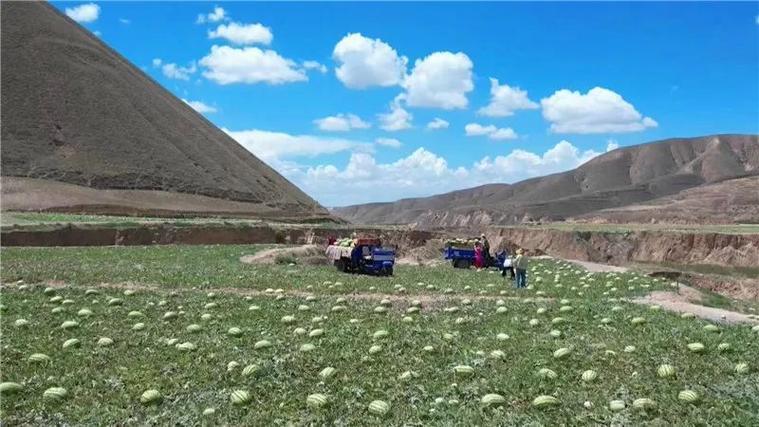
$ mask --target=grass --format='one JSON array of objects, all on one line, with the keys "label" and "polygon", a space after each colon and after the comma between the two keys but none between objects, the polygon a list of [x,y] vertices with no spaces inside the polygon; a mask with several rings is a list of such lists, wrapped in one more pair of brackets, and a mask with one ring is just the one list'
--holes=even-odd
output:
[{"label": "grass", "polygon": [[[720,333],[704,331],[704,322],[625,302],[620,298],[667,287],[663,282],[632,274],[590,274],[562,262],[532,261],[530,275],[534,289],[517,291],[505,285],[496,274],[451,269],[399,266],[391,279],[341,274],[332,268],[282,265],[254,266],[239,263],[238,256],[261,250],[260,246],[167,247],[119,248],[2,248],[2,380],[23,383],[24,390],[0,400],[3,421],[8,424],[54,424],[365,425],[581,425],[593,424],[656,425],[757,425],[759,421],[759,336],[746,326],[720,326]],[[57,403],[42,398],[43,391],[56,385],[68,389],[68,397]],[[533,399],[543,394],[556,396],[561,404],[544,410],[530,406]],[[308,407],[305,399],[312,393],[325,393],[330,403],[319,411]],[[156,405],[142,405],[138,398],[147,389],[158,389],[164,398]],[[392,406],[384,417],[368,413],[368,403],[379,398]],[[501,407],[485,407],[479,400],[487,393],[500,393],[507,402]],[[240,389],[250,392],[252,401],[239,407],[230,403],[230,392]],[[678,391],[691,388],[703,396],[699,404],[679,402]],[[664,362],[674,365],[678,374],[670,379],[657,378],[656,367]],[[100,284],[104,282],[148,285],[134,294]],[[632,408],[632,400],[643,397],[654,399],[656,408],[646,411]],[[196,350],[185,352],[165,343],[171,338],[196,344]],[[33,364],[26,359],[35,352],[50,355],[51,363]],[[598,380],[588,383],[580,382],[580,374],[589,368],[598,371]],[[452,372],[454,365],[471,365],[475,375],[463,377]],[[704,354],[689,353],[685,345],[697,341],[707,346]],[[558,374],[555,380],[541,379],[536,372],[545,366]],[[752,367],[747,375],[734,374],[734,364],[744,361]],[[562,346],[573,350],[566,359],[556,360],[552,353]],[[47,280],[65,281],[68,285],[44,293]],[[607,403],[620,398],[628,407],[613,413]],[[422,312],[405,313],[414,298],[423,302]],[[385,313],[375,312],[382,298],[393,298]],[[81,347],[61,349],[63,341],[77,337]],[[317,374],[329,365],[337,372],[325,381]],[[249,364],[259,367],[254,375],[243,377],[241,369]],[[115,340],[110,348],[95,345],[104,336]],[[256,351],[253,345],[264,338],[273,346]],[[78,328],[61,329],[65,320],[77,320]],[[243,330],[240,338],[226,334],[232,326]],[[716,346],[725,341],[733,350],[719,353]],[[629,320],[642,316],[648,321],[635,327]],[[389,332],[386,338],[372,338],[378,329]],[[123,305],[107,305],[111,297],[123,299]],[[322,337],[308,337],[314,328],[324,330]],[[86,318],[76,313],[86,307],[94,313]],[[311,352],[300,351],[305,342],[316,346]],[[194,334],[186,329],[192,323],[203,328]],[[176,319],[162,320],[168,311],[177,313]],[[563,333],[558,339],[548,335],[553,328]],[[374,298],[355,298],[355,293],[374,294]],[[288,314],[296,317],[293,323],[281,322]],[[21,317],[29,322],[26,326],[14,326]],[[214,415],[202,415],[205,408],[215,408]],[[372,345],[382,346],[377,353],[369,354]],[[141,331],[132,329],[137,322],[146,325]],[[7,284],[23,278],[24,284]],[[557,316],[566,322],[552,324]],[[240,366],[227,369],[232,360]],[[410,378],[398,378],[408,370]]]}]

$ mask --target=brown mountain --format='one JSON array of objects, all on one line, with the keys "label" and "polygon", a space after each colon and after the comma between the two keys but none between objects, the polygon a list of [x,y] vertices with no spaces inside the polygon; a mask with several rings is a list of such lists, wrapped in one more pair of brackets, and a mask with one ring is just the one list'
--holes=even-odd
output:
[{"label": "brown mountain", "polygon": [[[352,222],[372,224],[412,224],[423,227],[484,225],[489,224],[513,224],[528,220],[558,221],[607,209],[633,205],[676,194],[686,190],[735,178],[759,175],[759,135],[716,135],[695,138],[677,138],[617,149],[599,156],[571,171],[530,179],[513,184],[491,184],[429,197],[405,199],[390,203],[374,203],[337,208],[333,210],[335,214]],[[759,193],[759,180],[748,180],[748,186]],[[637,218],[639,222],[649,222],[650,216]],[[687,222],[688,210],[680,212],[685,216],[681,222]]]},{"label": "brown mountain", "polygon": [[4,193],[4,208],[119,212],[172,213],[171,203],[154,203],[163,200],[179,199],[178,212],[198,214],[227,212],[239,215],[296,219],[329,218],[325,209],[207,120],[85,29],[44,2],[2,2],[1,52],[2,76],[2,173],[4,183],[11,183],[13,193]]}]

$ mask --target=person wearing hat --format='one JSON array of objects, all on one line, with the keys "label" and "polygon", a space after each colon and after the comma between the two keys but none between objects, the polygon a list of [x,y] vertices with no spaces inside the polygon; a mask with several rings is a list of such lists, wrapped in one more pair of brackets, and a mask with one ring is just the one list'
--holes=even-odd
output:
[{"label": "person wearing hat", "polygon": [[528,266],[528,262],[527,257],[523,253],[523,251],[520,247],[516,252],[516,256],[513,261],[513,267],[515,271],[516,279],[516,288],[527,288],[527,282],[526,271]]},{"label": "person wearing hat", "polygon": [[484,266],[487,267],[491,265],[490,246],[489,242],[486,237],[484,233],[482,233],[480,237],[481,237],[482,250],[483,254],[484,262]]}]

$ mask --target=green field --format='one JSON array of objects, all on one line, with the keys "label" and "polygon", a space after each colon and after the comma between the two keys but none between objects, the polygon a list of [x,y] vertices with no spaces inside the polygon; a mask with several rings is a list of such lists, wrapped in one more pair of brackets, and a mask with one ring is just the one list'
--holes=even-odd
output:
[{"label": "green field", "polygon": [[[2,248],[2,382],[18,382],[22,390],[1,395],[2,420],[9,425],[89,424],[94,425],[152,424],[211,425],[665,425],[759,425],[759,334],[748,325],[718,326],[716,332],[704,329],[709,323],[626,302],[623,298],[669,288],[669,284],[633,274],[591,274],[563,262],[533,261],[530,270],[531,290],[515,290],[495,273],[400,266],[392,279],[342,274],[332,268],[295,265],[252,266],[238,262],[239,256],[261,250],[260,246],[156,246],[118,248]],[[532,400],[543,395],[556,397],[555,405],[535,407]],[[161,398],[146,405],[139,400],[146,390],[157,390]],[[388,404],[386,414],[371,413],[369,404],[378,399]],[[675,375],[661,379],[656,372],[660,364],[672,364]],[[677,398],[682,390],[693,390],[700,398],[693,403]],[[324,395],[324,406],[308,405],[309,395]],[[250,397],[236,405],[230,397],[238,389]],[[482,403],[487,394],[499,394],[502,402]],[[580,379],[587,369],[598,373],[592,382]],[[701,354],[688,350],[688,343],[703,343]],[[35,352],[50,356],[48,361],[29,361]],[[47,393],[50,387],[63,387],[67,395]],[[624,408],[609,409],[613,400],[624,401]],[[735,372],[738,363],[748,363],[748,372]],[[561,347],[570,350],[566,357],[553,357]],[[104,336],[114,341],[108,347],[97,344]],[[80,343],[63,348],[63,342],[75,338]],[[319,375],[327,367],[335,368],[332,376]],[[731,348],[720,352],[722,342]]]}]

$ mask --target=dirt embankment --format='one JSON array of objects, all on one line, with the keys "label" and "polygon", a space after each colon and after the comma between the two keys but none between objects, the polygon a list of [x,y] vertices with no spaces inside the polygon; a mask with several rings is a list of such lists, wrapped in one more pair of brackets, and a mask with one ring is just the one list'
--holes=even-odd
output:
[{"label": "dirt embankment", "polygon": [[588,232],[507,228],[495,228],[490,230],[491,244],[495,247],[519,247],[564,258],[614,264],[623,264],[633,262],[691,264],[707,264],[736,267],[756,267],[759,263],[759,234],[743,234],[737,235],[714,233],[693,233],[636,231],[624,233],[606,232]]}]

